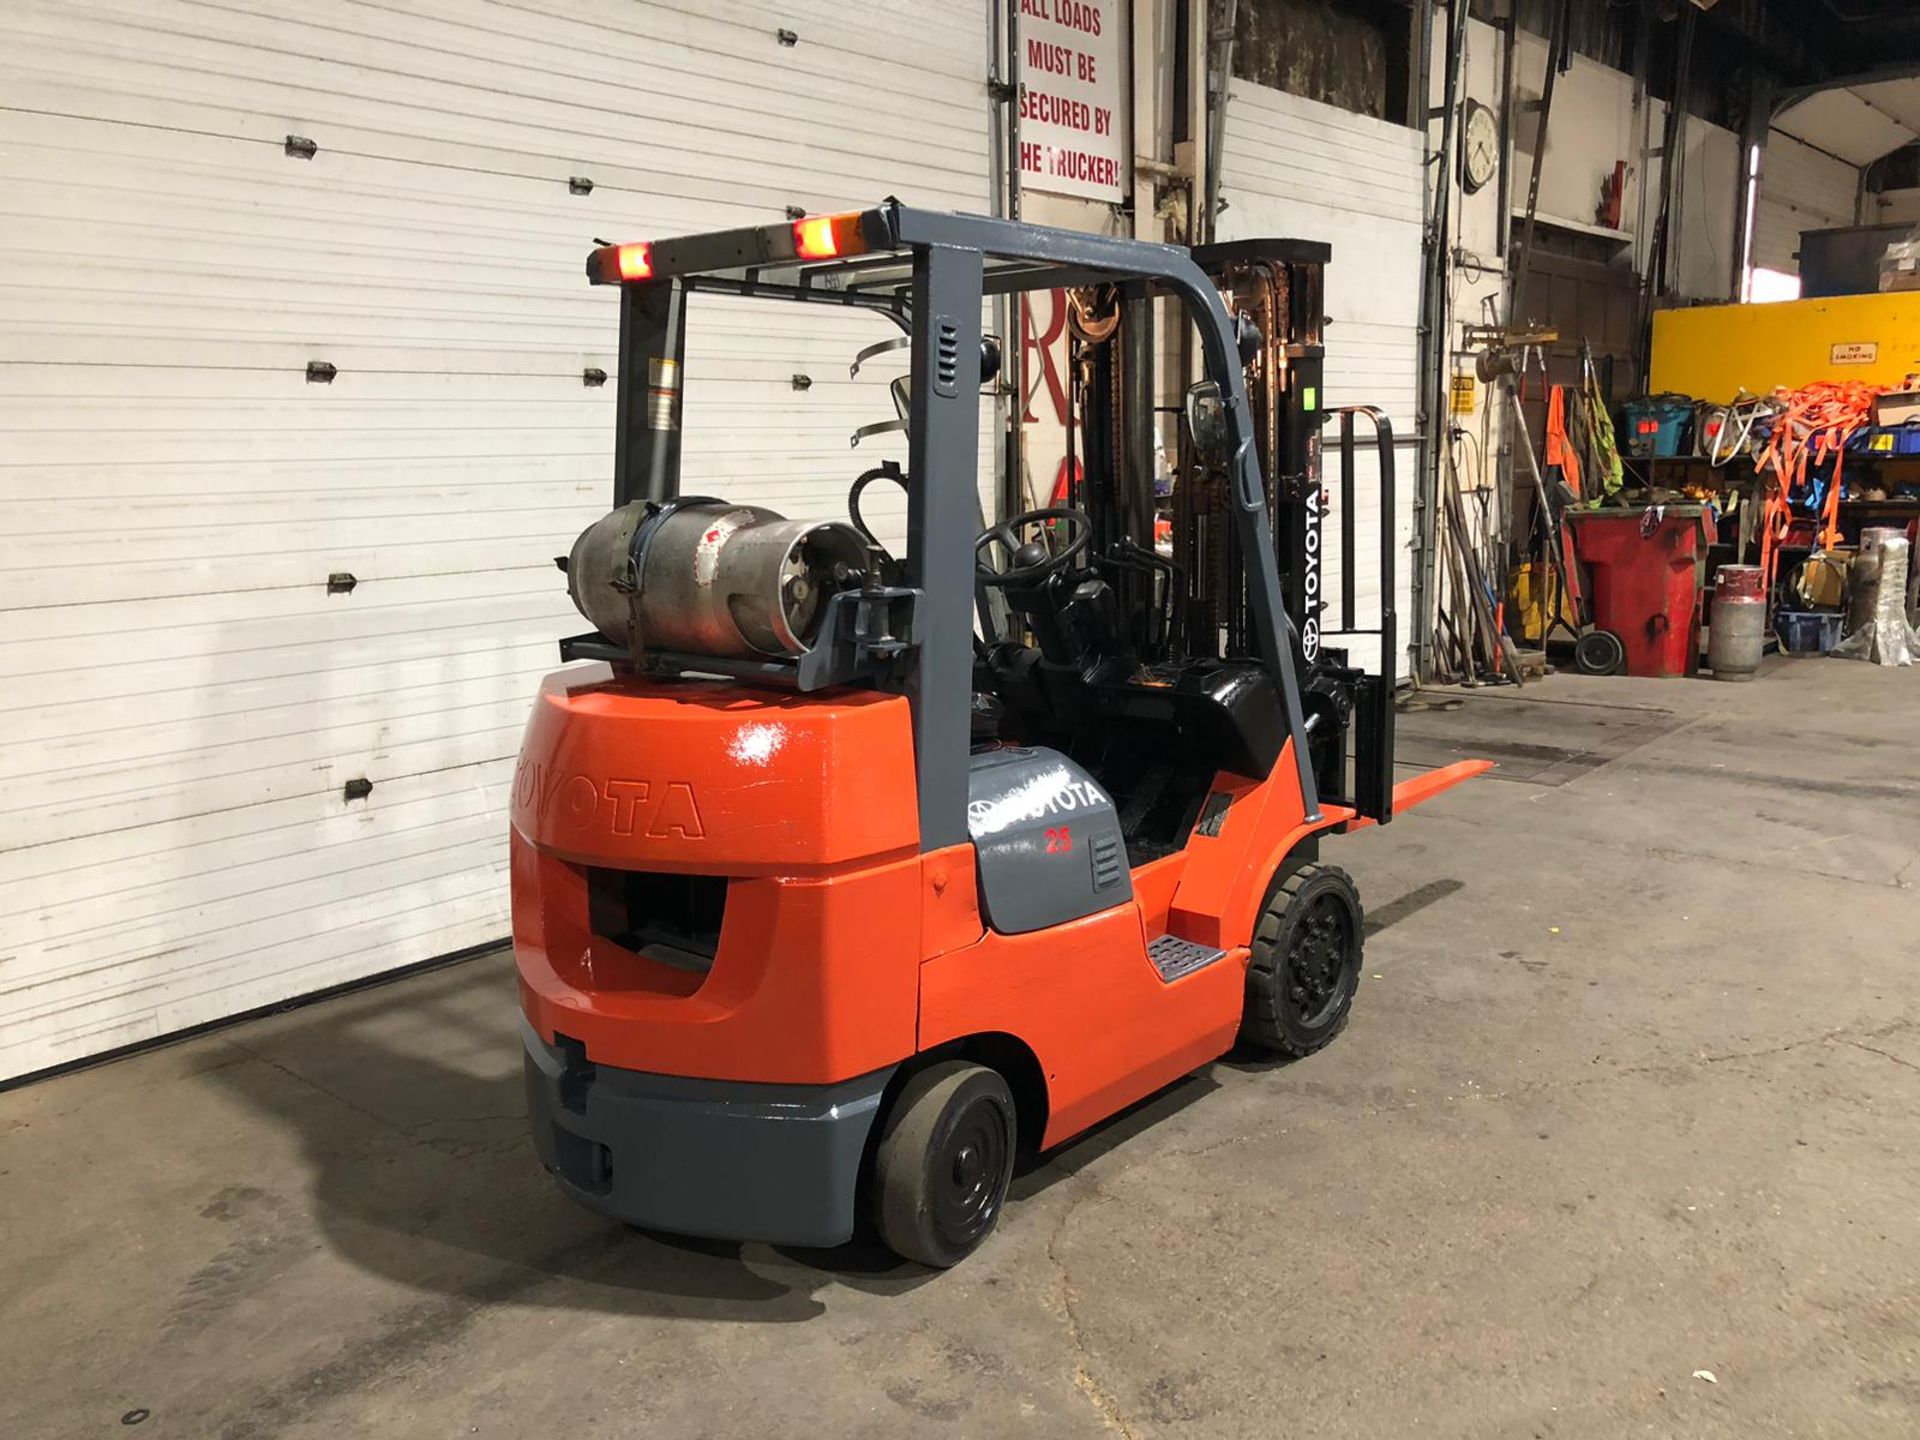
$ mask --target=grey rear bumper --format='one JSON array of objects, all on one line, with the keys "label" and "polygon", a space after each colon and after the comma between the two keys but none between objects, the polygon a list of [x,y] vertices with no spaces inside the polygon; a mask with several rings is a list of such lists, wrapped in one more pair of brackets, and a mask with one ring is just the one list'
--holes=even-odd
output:
[{"label": "grey rear bumper", "polygon": [[581,1054],[545,1044],[522,1016],[529,1117],[538,1158],[569,1196],[591,1209],[635,1225],[691,1235],[812,1246],[834,1246],[852,1237],[861,1159],[892,1067],[832,1085],[784,1085],[697,1079],[612,1068],[587,1062]]}]

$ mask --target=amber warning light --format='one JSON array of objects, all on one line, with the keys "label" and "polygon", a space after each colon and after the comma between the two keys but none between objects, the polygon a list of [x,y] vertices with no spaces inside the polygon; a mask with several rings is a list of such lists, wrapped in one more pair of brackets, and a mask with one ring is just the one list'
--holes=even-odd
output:
[{"label": "amber warning light", "polygon": [[859,255],[867,252],[868,246],[862,225],[862,213],[857,211],[830,215],[806,216],[793,223],[793,239],[796,258],[804,260],[820,260]]},{"label": "amber warning light", "polygon": [[590,254],[588,262],[588,276],[596,285],[649,280],[653,278],[651,242],[633,242],[624,244],[599,246]]},{"label": "amber warning light", "polygon": [[622,280],[635,280],[651,278],[651,248],[648,241],[619,245],[616,250],[616,261],[618,273]]},{"label": "amber warning light", "polygon": [[837,216],[813,216],[796,221],[793,226],[796,254],[803,259],[823,259],[837,257],[843,252],[835,231]]}]

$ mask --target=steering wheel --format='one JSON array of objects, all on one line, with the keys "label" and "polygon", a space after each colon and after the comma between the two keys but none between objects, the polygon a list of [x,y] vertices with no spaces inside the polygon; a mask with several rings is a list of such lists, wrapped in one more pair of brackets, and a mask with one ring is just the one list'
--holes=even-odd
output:
[{"label": "steering wheel", "polygon": [[[1067,507],[1052,507],[1024,512],[982,532],[975,545],[976,580],[990,588],[1036,584],[1064,570],[1088,548],[1092,537],[1091,519],[1083,510]],[[1027,525],[1062,522],[1070,533],[1066,543],[1056,550],[1052,548],[1051,539],[1022,542],[1019,531]],[[1007,568],[997,570],[988,563],[987,552],[997,545],[1007,554]]]}]

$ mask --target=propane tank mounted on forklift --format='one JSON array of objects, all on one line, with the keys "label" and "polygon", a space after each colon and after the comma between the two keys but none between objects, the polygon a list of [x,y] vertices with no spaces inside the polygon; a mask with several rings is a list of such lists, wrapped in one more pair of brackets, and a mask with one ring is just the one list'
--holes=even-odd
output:
[{"label": "propane tank mounted on forklift", "polygon": [[[1471,761],[1392,786],[1393,534],[1380,534],[1382,614],[1358,631],[1351,565],[1335,611],[1320,581],[1322,524],[1338,508],[1344,556],[1354,557],[1355,419],[1375,429],[1383,516],[1392,515],[1392,433],[1377,410],[1342,410],[1338,504],[1320,482],[1320,283],[1326,248],[1281,240],[1189,250],[888,203],[864,211],[593,251],[588,278],[621,288],[614,509],[581,535],[565,565],[572,599],[596,629],[567,641],[534,706],[512,791],[511,878],[531,1124],[538,1157],[570,1197],[613,1218],[670,1232],[815,1246],[843,1243],[863,1219],[902,1257],[948,1267],[978,1247],[1000,1219],[1016,1158],[1055,1147],[1239,1044],[1297,1058],[1323,1047],[1346,1024],[1361,971],[1362,907],[1346,872],[1319,862],[1319,838],[1376,824],[1488,767]],[[870,315],[910,357],[886,429],[905,430],[909,463],[871,468],[853,484],[847,521],[790,520],[755,505],[680,493],[680,389],[689,297],[741,295]],[[984,525],[977,500],[981,388],[996,377],[999,345],[980,331],[984,297],[1058,288],[1074,297],[1073,356],[1088,378],[1078,438],[1086,463],[1061,503]],[[1151,330],[1160,311],[1193,326],[1206,378],[1189,392],[1167,546],[1156,544]],[[892,555],[861,515],[860,494],[880,478],[906,491],[905,547]],[[1344,644],[1374,644],[1384,674],[1351,665]]]}]

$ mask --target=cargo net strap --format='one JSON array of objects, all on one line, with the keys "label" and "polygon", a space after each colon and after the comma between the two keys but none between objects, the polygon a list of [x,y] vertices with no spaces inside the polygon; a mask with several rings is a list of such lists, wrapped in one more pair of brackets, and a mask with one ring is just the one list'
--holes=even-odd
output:
[{"label": "cargo net strap", "polygon": [[[1765,446],[1754,445],[1757,472],[1772,471],[1776,482],[1768,491],[1763,508],[1761,563],[1771,585],[1795,504],[1812,513],[1819,523],[1819,549],[1829,552],[1840,540],[1840,505],[1844,491],[1843,470],[1848,443],[1856,434],[1872,428],[1875,399],[1893,388],[1854,382],[1818,382],[1796,391],[1777,390],[1773,397],[1774,412]],[[1823,474],[1822,468],[1830,459],[1832,471]]]}]

